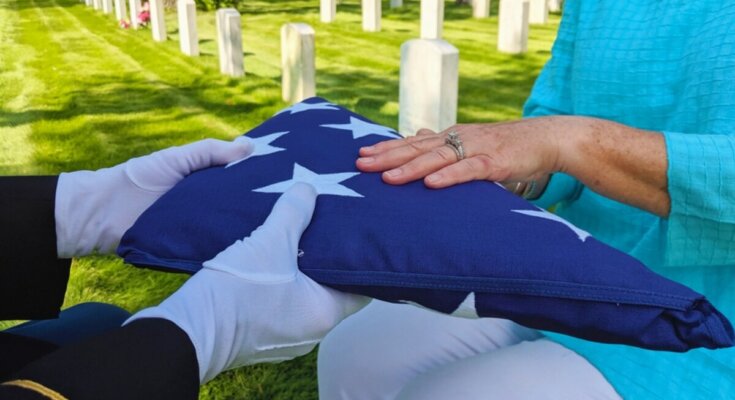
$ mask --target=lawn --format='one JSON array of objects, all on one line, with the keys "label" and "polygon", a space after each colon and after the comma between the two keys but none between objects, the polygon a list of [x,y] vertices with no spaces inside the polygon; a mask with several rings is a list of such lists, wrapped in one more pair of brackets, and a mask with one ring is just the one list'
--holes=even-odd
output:
[{"label": "lawn", "polygon": [[[96,11],[75,0],[0,0],[0,175],[56,174],[65,171],[106,167],[155,150],[208,137],[230,139],[260,123],[285,105],[280,99],[280,26],[287,22],[306,22],[316,29],[317,94],[395,128],[398,110],[399,44],[419,35],[419,1],[408,0],[401,9],[390,9],[385,0],[381,33],[362,33],[359,0],[344,0],[339,4],[337,21],[328,25],[319,22],[318,0],[248,0],[241,6],[246,77],[234,79],[219,75],[213,13],[198,12],[201,56],[193,59],[178,52],[176,12],[167,12],[168,43],[153,43],[148,30],[119,30],[113,17]],[[549,24],[531,27],[528,54],[517,56],[495,52],[497,0],[490,19],[472,19],[470,7],[447,2],[443,37],[460,50],[459,122],[498,121],[519,117],[523,102],[546,59],[558,26],[559,15],[552,15]],[[65,306],[87,301],[112,302],[134,311],[158,302],[182,284],[186,276],[136,269],[113,257],[94,256],[74,260]],[[315,353],[297,360],[277,365],[256,366],[228,372],[202,388],[200,399],[316,399]]]}]

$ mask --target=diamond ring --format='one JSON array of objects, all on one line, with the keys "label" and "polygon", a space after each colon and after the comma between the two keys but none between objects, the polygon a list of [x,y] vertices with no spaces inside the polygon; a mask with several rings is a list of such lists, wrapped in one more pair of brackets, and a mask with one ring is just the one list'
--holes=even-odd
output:
[{"label": "diamond ring", "polygon": [[465,153],[462,142],[459,136],[459,134],[454,131],[448,132],[448,136],[445,140],[445,144],[449,146],[455,153],[457,157],[458,161],[465,159]]}]

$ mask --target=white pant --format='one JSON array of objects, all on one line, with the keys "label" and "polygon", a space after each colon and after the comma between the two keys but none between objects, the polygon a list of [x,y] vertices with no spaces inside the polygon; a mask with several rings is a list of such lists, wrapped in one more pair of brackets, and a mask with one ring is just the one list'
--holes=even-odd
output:
[{"label": "white pant", "polygon": [[452,399],[621,399],[596,368],[571,350],[544,338],[539,332],[502,319],[465,319],[448,316],[407,305],[392,304],[375,300],[363,310],[345,320],[332,331],[321,344],[318,361],[320,400],[391,399],[411,400]]}]

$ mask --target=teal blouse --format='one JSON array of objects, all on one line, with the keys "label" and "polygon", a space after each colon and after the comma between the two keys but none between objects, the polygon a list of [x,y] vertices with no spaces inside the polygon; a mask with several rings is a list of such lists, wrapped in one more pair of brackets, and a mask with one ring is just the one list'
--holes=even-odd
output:
[{"label": "teal blouse", "polygon": [[[671,198],[671,214],[665,219],[598,195],[570,176],[556,173],[537,204],[543,207],[555,205],[557,213],[607,243],[640,259],[655,271],[705,294],[716,306],[735,323],[735,0],[567,0],[562,21],[550,60],[542,71],[525,106],[524,116],[564,114],[599,117],[639,128],[663,132],[667,146],[669,191]],[[549,332],[550,337],[584,356],[600,370],[625,399],[735,399],[735,350],[695,350],[684,354],[649,351],[626,346],[598,344]]]}]

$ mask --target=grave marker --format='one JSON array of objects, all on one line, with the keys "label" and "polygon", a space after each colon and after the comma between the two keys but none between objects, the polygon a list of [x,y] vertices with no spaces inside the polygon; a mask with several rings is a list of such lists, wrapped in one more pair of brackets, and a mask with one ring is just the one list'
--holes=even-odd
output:
[{"label": "grave marker", "polygon": [[560,12],[561,10],[561,0],[548,0],[548,8],[550,12]]},{"label": "grave marker", "polygon": [[369,32],[376,32],[380,31],[381,27],[381,21],[382,7],[381,0],[362,0],[362,22],[363,30]]},{"label": "grave marker", "polygon": [[506,53],[517,54],[525,52],[527,48],[528,35],[529,9],[530,6],[528,0],[500,0],[499,11],[498,44],[498,51]]},{"label": "grave marker", "polygon": [[180,48],[183,53],[190,56],[199,56],[198,35],[196,21],[196,5],[193,0],[178,0],[177,6],[179,30]]},{"label": "grave marker", "polygon": [[546,24],[548,17],[548,0],[530,0],[529,23],[532,24]]},{"label": "grave marker", "polygon": [[440,39],[442,35],[442,28],[444,16],[444,0],[421,0],[421,32],[420,37],[423,39]]},{"label": "grave marker", "polygon": [[231,8],[217,10],[216,17],[216,22],[221,73],[235,77],[244,76],[244,61],[242,44],[241,23],[241,17],[238,11]]},{"label": "grave marker", "polygon": [[491,0],[475,0],[472,2],[473,14],[473,18],[485,18],[489,17],[490,13]]},{"label": "grave marker", "polygon": [[336,16],[336,0],[320,0],[320,19],[322,22],[329,23],[334,21]]},{"label": "grave marker", "polygon": [[117,22],[123,20],[127,18],[127,6],[126,8],[125,0],[115,0],[115,10]]},{"label": "grave marker", "polygon": [[130,10],[130,14],[131,24],[134,29],[138,29],[139,27],[139,23],[138,16],[141,11],[141,4],[140,0],[130,0],[129,2]]},{"label": "grave marker", "polygon": [[399,130],[402,135],[407,136],[414,135],[420,128],[428,128],[438,132],[456,124],[458,89],[458,74],[459,52],[454,46],[441,39],[415,39],[405,42],[401,47],[400,84],[399,95]]},{"label": "grave marker", "polygon": [[149,0],[150,12],[150,19],[152,35],[154,41],[166,41],[167,37],[163,1],[161,0]]},{"label": "grave marker", "polygon": [[303,23],[291,23],[283,25],[281,29],[282,76],[282,96],[284,101],[295,103],[314,96],[316,92],[315,85],[315,34],[312,27]]}]

